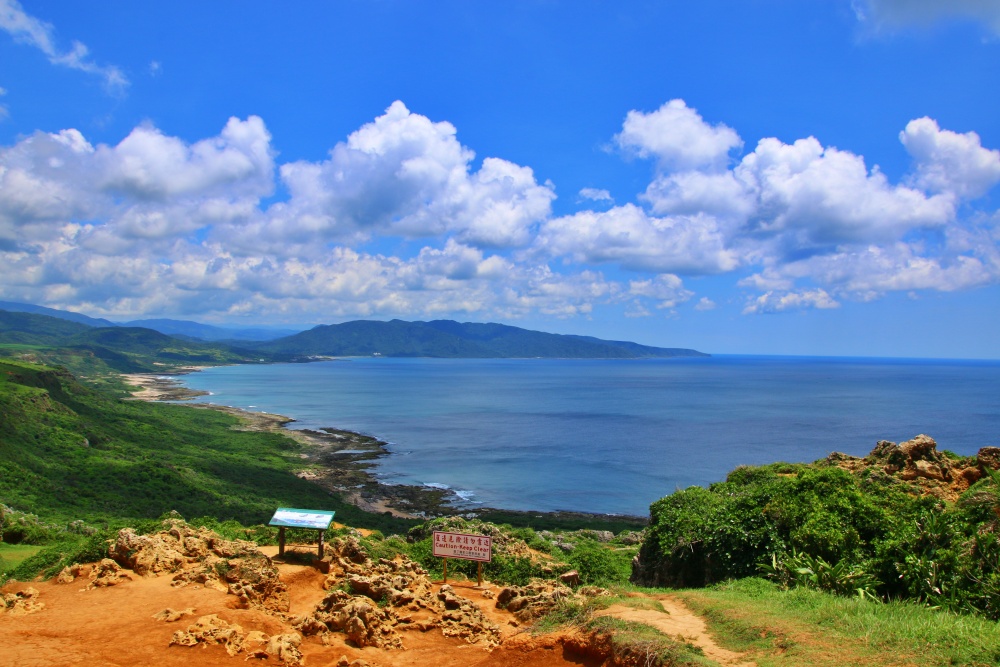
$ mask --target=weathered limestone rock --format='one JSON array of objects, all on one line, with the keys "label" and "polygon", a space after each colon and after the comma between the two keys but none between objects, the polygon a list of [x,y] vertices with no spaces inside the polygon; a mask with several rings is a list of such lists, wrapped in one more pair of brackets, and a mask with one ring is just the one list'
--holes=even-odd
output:
[{"label": "weathered limestone rock", "polygon": [[302,655],[298,648],[301,642],[301,636],[293,633],[276,635],[269,637],[264,633],[259,631],[244,632],[239,624],[231,624],[213,614],[201,617],[184,631],[178,630],[174,634],[169,645],[192,646],[203,644],[218,644],[224,646],[230,657],[246,651],[248,657],[265,658],[270,655],[276,657],[287,665],[301,665]]},{"label": "weathered limestone rock", "polygon": [[39,591],[31,586],[23,590],[12,593],[4,594],[0,594],[0,613],[6,613],[12,616],[21,616],[37,612],[43,609],[45,604],[38,601]]},{"label": "weathered limestone rock", "polygon": [[88,590],[96,588],[114,586],[133,578],[119,566],[114,560],[108,559],[102,559],[92,570],[90,576],[92,580],[86,588]]},{"label": "weathered limestone rock", "polygon": [[167,608],[153,615],[152,619],[167,622],[175,622],[187,616],[193,615],[195,613],[195,609],[190,607],[183,610],[175,610],[171,608]]},{"label": "weathered limestone rock", "polygon": [[535,580],[526,586],[512,586],[504,588],[496,598],[496,607],[512,612],[518,621],[525,622],[531,621],[540,617],[552,610],[560,600],[573,596],[572,590],[563,584],[540,580]]},{"label": "weathered limestone rock", "polygon": [[1000,447],[982,447],[979,451],[976,458],[978,466],[983,469],[1000,470]]},{"label": "weathered limestone rock", "polygon": [[58,584],[66,584],[71,583],[76,579],[80,577],[89,576],[91,571],[90,566],[77,564],[75,562],[74,564],[63,568],[54,580]]},{"label": "weathered limestone rock", "polygon": [[344,632],[356,646],[378,646],[384,648],[402,648],[401,630],[426,631],[437,627],[447,636],[461,637],[468,642],[492,646],[498,643],[499,631],[472,602],[455,594],[454,589],[446,584],[437,590],[424,569],[410,559],[403,557],[393,560],[382,559],[375,563],[363,557],[364,553],[355,539],[350,537],[332,541],[324,557],[329,559],[330,571],[326,584],[328,588],[334,588],[312,614],[300,617],[294,621],[294,627],[305,635],[318,635],[325,643],[330,632]]},{"label": "weathered limestone rock", "polygon": [[328,594],[311,615],[298,619],[295,625],[296,629],[305,634],[322,634],[330,631],[343,632],[357,647],[374,646],[382,648],[399,649],[403,648],[401,638],[395,629],[398,621],[394,613],[387,609],[380,608],[365,596],[355,596],[341,590],[333,590]]}]

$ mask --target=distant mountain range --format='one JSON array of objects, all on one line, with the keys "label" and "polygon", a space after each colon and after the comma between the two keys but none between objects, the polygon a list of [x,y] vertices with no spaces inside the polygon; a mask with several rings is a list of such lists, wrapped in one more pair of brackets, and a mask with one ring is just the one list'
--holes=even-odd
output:
[{"label": "distant mountain range", "polygon": [[312,356],[365,356],[475,358],[652,358],[709,356],[693,349],[652,347],[629,342],[604,340],[592,337],[543,333],[500,324],[461,323],[449,320],[407,322],[395,319],[389,322],[360,320],[334,325],[322,325],[301,333],[267,342],[244,344],[248,348],[270,353]]},{"label": "distant mountain range", "polygon": [[260,354],[258,361],[329,356],[369,356],[463,358],[656,358],[709,356],[693,349],[652,347],[630,342],[605,340],[586,336],[551,334],[495,323],[461,323],[449,320],[422,322],[360,320],[334,325],[323,325],[298,333],[265,329],[229,329],[180,320],[153,319],[116,323],[75,313],[26,304],[0,302],[0,343],[101,348],[123,354],[179,358],[189,354],[193,361],[232,362],[249,354]]},{"label": "distant mountain range", "polygon": [[114,322],[104,319],[93,318],[75,312],[59,310],[25,303],[0,301],[0,310],[40,314],[80,323],[95,327],[140,327],[154,330],[167,335],[197,339],[205,341],[265,341],[294,334],[299,331],[294,329],[246,328],[219,327],[186,320],[164,319],[148,319],[123,322]]}]

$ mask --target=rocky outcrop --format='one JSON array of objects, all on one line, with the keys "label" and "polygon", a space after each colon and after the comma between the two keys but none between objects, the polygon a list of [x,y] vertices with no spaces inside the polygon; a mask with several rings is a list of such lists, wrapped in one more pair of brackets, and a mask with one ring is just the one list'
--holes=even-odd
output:
[{"label": "rocky outcrop", "polygon": [[914,485],[923,491],[950,501],[956,500],[960,495],[984,476],[987,469],[1000,470],[1000,447],[983,447],[976,457],[961,457],[938,451],[935,439],[922,434],[899,444],[889,441],[879,441],[866,458],[858,458],[836,452],[827,457],[826,461],[855,473],[871,470]]},{"label": "rocky outcrop", "polygon": [[396,614],[388,609],[381,608],[364,595],[353,595],[341,590],[334,590],[328,594],[311,615],[298,619],[295,628],[307,635],[318,634],[322,636],[328,632],[342,632],[358,647],[372,646],[390,649],[403,649],[402,639],[396,630],[399,620]]},{"label": "rocky outcrop", "polygon": [[58,584],[66,584],[71,583],[79,577],[89,576],[92,570],[90,566],[75,563],[69,566],[64,567],[56,577],[54,581]]},{"label": "rocky outcrop", "polygon": [[170,642],[170,646],[222,645],[230,656],[246,653],[247,659],[255,658],[265,659],[273,655],[286,665],[297,665],[302,663],[302,655],[298,648],[301,643],[301,636],[293,633],[280,634],[270,636],[260,631],[245,632],[240,625],[230,623],[213,614],[200,618],[185,630],[175,632]]},{"label": "rocky outcrop", "polygon": [[251,542],[224,539],[212,531],[203,528],[195,529],[178,519],[165,522],[168,529],[155,534],[138,535],[131,528],[120,530],[108,553],[113,560],[105,559],[96,569],[108,572],[108,583],[99,583],[101,576],[91,586],[112,585],[114,572],[110,565],[127,567],[140,576],[156,576],[172,573],[175,587],[194,583],[212,586],[236,596],[242,608],[255,608],[274,613],[288,612],[289,603],[287,590],[271,560]]},{"label": "rocky outcrop", "polygon": [[91,580],[86,589],[103,588],[117,585],[132,578],[118,563],[111,559],[103,559],[93,567],[90,576]]},{"label": "rocky outcrop", "polygon": [[461,638],[469,643],[480,643],[490,647],[498,645],[500,637],[499,630],[493,623],[488,620],[479,608],[474,603],[463,597],[456,595],[453,588],[448,585],[442,585],[437,597],[446,609],[441,613],[439,624],[442,632],[445,636]]},{"label": "rocky outcrop", "polygon": [[181,520],[167,520],[168,529],[154,534],[138,535],[130,528],[122,529],[109,549],[109,556],[121,565],[130,569],[140,576],[155,576],[179,571],[187,565],[202,562],[211,556],[222,559],[238,558],[261,553],[253,543],[239,540],[226,540],[206,528],[193,529]]},{"label": "rocky outcrop", "polygon": [[5,613],[14,616],[21,616],[37,612],[43,609],[45,604],[38,600],[39,595],[39,591],[31,586],[20,591],[10,593],[0,594],[0,613]]},{"label": "rocky outcrop", "polygon": [[328,635],[335,632],[346,634],[349,641],[359,647],[370,646],[393,649],[403,649],[403,632],[439,629],[445,636],[458,637],[468,642],[491,647],[499,642],[499,629],[485,617],[476,605],[455,593],[451,586],[435,586],[423,568],[408,558],[370,560],[355,536],[338,537],[327,544],[323,560],[329,573],[325,584],[331,591],[311,614],[294,619],[294,627],[305,635],[319,635],[323,641],[331,641]]},{"label": "rocky outcrop", "polygon": [[536,580],[525,586],[510,586],[503,589],[498,595],[496,601],[496,607],[513,613],[516,619],[521,622],[530,622],[550,612],[562,600],[573,596],[573,591],[564,584],[541,580]]}]

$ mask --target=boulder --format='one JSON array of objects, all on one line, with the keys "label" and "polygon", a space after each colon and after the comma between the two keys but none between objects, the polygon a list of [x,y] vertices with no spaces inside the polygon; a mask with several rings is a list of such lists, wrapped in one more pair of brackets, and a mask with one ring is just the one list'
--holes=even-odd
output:
[{"label": "boulder", "polygon": [[979,450],[976,458],[978,466],[982,469],[1000,470],[1000,447],[984,447]]}]

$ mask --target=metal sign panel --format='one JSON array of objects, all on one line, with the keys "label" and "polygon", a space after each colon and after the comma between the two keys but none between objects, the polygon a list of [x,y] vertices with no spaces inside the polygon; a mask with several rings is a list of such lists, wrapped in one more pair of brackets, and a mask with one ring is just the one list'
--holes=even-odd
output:
[{"label": "metal sign panel", "polygon": [[487,536],[448,532],[433,531],[433,557],[454,558],[486,562],[490,562],[492,553],[492,538]]},{"label": "metal sign panel", "polygon": [[275,526],[326,530],[330,525],[335,515],[334,511],[313,510],[289,508],[278,508],[268,525]]}]

